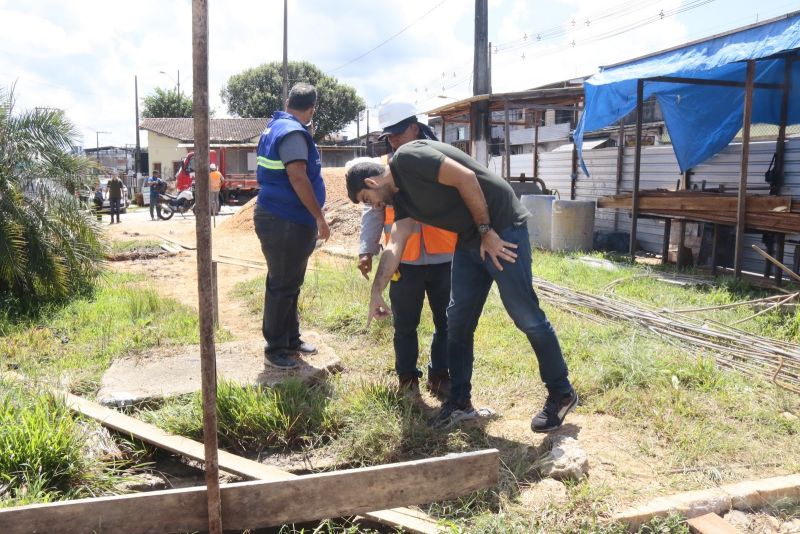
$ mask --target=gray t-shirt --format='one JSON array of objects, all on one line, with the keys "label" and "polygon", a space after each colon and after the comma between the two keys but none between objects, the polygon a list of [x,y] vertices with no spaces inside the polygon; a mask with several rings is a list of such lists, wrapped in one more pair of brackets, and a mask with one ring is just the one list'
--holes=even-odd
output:
[{"label": "gray t-shirt", "polygon": [[524,224],[530,213],[524,208],[507,182],[452,145],[430,140],[417,140],[404,145],[395,152],[390,164],[395,183],[400,190],[392,199],[396,220],[411,217],[426,224],[458,233],[458,248],[479,248],[480,239],[475,222],[457,189],[438,182],[438,175],[441,164],[446,156],[474,172],[487,203],[491,226],[498,233],[514,225]]},{"label": "gray t-shirt", "polygon": [[284,165],[286,165],[294,161],[308,161],[308,146],[305,135],[299,131],[295,131],[286,135],[281,141],[278,147],[279,156]]}]

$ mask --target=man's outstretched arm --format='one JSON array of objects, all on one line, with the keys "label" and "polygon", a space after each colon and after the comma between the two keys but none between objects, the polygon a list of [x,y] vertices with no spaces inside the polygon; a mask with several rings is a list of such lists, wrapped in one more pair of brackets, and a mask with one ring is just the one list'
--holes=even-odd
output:
[{"label": "man's outstretched arm", "polygon": [[412,218],[405,218],[393,223],[389,243],[382,254],[372,285],[367,325],[371,324],[372,318],[383,318],[389,316],[391,312],[382,296],[385,288],[400,265],[402,254],[409,238],[413,231],[415,223]]}]

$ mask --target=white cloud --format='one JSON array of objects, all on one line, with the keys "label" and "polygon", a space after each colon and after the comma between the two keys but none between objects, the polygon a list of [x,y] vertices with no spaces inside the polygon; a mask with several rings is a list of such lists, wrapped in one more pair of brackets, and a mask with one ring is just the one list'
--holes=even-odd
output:
[{"label": "white cloud", "polygon": [[[51,106],[63,108],[84,133],[84,144],[94,147],[97,129],[114,132],[100,136],[100,143],[121,145],[135,142],[133,77],[138,74],[140,99],[157,87],[173,87],[180,69],[181,90],[188,94],[192,85],[191,0],[147,0],[107,2],[103,0],[12,2],[0,0],[0,20],[4,20],[4,35],[0,43],[0,87],[17,81],[18,107]],[[363,0],[333,3],[328,0],[289,0],[289,60],[308,60],[327,72],[338,68],[408,27],[403,33],[353,63],[332,72],[340,81],[352,85],[371,107],[393,93],[415,94],[422,109],[434,108],[445,102],[437,96],[464,97],[472,93],[474,1],[450,0],[430,11],[441,0],[407,0],[401,4]],[[613,37],[605,36],[650,14],[682,5],[682,0],[552,0],[548,4],[526,0],[489,0],[490,39],[500,50],[492,56],[494,91],[514,91],[594,72],[597,67],[674,45],[688,38],[686,16],[670,17]],[[231,0],[209,3],[209,97],[218,117],[227,113],[218,95],[228,77],[250,67],[282,59],[282,1]],[[536,33],[554,29],[557,35],[534,42]],[[760,0],[758,9],[782,5],[780,0]],[[728,1],[709,5],[721,12]]]}]

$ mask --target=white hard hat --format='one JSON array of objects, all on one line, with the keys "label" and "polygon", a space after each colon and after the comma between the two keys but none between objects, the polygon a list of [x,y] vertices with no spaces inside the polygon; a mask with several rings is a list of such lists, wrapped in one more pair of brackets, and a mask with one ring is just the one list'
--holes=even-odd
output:
[{"label": "white hard hat", "polygon": [[416,121],[417,110],[416,106],[409,100],[396,96],[392,96],[382,102],[378,112],[379,126],[386,133],[399,133],[397,132],[385,131],[389,128],[414,117]]},{"label": "white hard hat", "polygon": [[212,163],[210,165],[210,170],[212,171],[216,171],[217,169],[217,168],[216,164]]}]

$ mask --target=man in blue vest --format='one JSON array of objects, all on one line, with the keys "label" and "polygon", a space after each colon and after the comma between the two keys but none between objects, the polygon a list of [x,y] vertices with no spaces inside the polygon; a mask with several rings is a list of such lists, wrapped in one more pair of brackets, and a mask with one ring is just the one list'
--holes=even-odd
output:
[{"label": "man in blue vest", "polygon": [[282,369],[291,369],[299,366],[294,356],[315,353],[316,347],[300,340],[298,301],[309,258],[318,239],[327,240],[331,233],[322,210],[327,195],[321,172],[321,159],[311,134],[308,129],[315,111],[317,95],[314,86],[299,82],[291,90],[285,104],[286,111],[275,111],[261,136],[257,150],[257,178],[260,189],[254,213],[254,224],[268,268],[268,274],[266,282],[262,330],[265,341],[265,364]]}]

